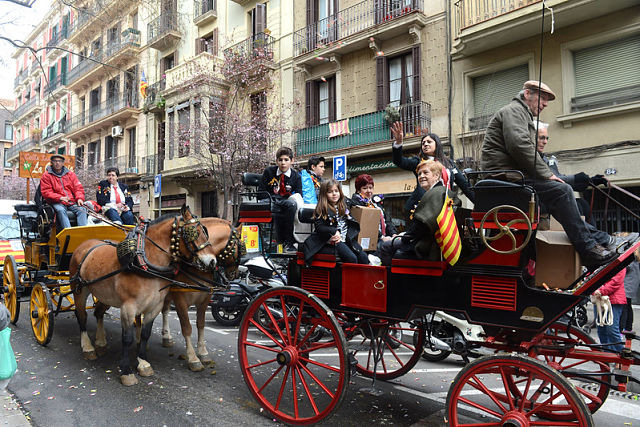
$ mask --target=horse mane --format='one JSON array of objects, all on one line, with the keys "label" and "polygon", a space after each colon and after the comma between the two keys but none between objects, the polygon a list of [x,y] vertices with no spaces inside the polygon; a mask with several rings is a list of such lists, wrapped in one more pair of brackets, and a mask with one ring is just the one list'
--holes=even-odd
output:
[{"label": "horse mane", "polygon": [[150,222],[149,225],[155,225],[165,221],[168,219],[172,219],[180,215],[179,213],[166,213],[168,214],[164,214]]}]

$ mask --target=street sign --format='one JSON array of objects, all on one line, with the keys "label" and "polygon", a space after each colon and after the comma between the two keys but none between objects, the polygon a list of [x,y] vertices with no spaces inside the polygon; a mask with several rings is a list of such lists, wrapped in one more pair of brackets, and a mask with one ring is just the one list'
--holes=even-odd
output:
[{"label": "street sign", "polygon": [[333,162],[333,178],[337,181],[345,181],[347,176],[347,157],[348,156],[344,155],[334,157]]},{"label": "street sign", "polygon": [[161,174],[159,174],[154,176],[154,197],[160,197],[161,193]]}]

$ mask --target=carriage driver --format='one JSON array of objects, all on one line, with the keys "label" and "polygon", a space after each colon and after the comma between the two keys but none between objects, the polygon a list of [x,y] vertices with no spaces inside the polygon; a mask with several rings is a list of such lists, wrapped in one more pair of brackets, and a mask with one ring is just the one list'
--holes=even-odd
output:
[{"label": "carriage driver", "polygon": [[56,213],[61,230],[70,227],[70,222],[66,211],[72,211],[76,216],[78,226],[83,226],[87,225],[87,215],[86,210],[82,207],[85,199],[85,195],[83,187],[75,173],[64,166],[64,162],[65,158],[59,154],[53,154],[50,158],[51,162],[42,176],[40,182],[41,193],[44,200],[52,206]]},{"label": "carriage driver", "polygon": [[[560,223],[586,266],[590,268],[595,268],[607,263],[616,257],[616,252],[598,244],[580,216],[576,200],[572,188],[555,174],[543,160],[536,149],[536,132],[534,116],[538,116],[550,101],[554,100],[556,96],[546,84],[536,81],[527,81],[516,97],[507,105],[501,108],[491,119],[487,127],[482,147],[481,160],[483,170],[519,170],[524,174],[526,183],[534,188],[541,202]],[[520,178],[511,174],[500,174],[499,178],[514,180]]]}]

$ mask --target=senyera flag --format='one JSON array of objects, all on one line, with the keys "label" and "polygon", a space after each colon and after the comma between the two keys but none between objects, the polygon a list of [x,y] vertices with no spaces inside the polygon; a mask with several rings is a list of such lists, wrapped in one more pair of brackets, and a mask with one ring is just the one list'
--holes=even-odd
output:
[{"label": "senyera flag", "polygon": [[143,69],[142,71],[142,76],[140,82],[140,93],[143,98],[146,98],[147,94],[146,92],[147,92],[148,83]]},{"label": "senyera flag", "polygon": [[435,233],[436,242],[438,243],[444,258],[450,265],[454,265],[458,261],[461,251],[461,241],[453,209],[453,200],[446,195],[443,206],[437,218],[438,229]]}]

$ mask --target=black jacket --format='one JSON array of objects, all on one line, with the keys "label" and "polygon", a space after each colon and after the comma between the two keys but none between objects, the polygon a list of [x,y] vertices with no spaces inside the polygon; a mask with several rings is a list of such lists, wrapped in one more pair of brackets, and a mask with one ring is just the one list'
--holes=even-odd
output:
[{"label": "black jacket", "polygon": [[[325,245],[332,246],[327,243],[332,236],[337,232],[337,223],[338,215],[329,215],[327,219],[320,218],[316,218],[313,225],[314,229],[313,233],[307,238],[303,244],[302,250],[304,254],[305,262],[309,265],[314,255],[321,251]],[[354,252],[359,252],[363,249],[358,242],[357,237],[360,231],[359,223],[351,216],[347,214],[347,234],[345,242]]]},{"label": "black jacket", "polygon": [[[372,201],[370,203],[375,207],[381,209],[384,215],[385,225],[385,236],[392,236],[398,233],[396,228],[392,221],[392,219],[383,208],[379,205]],[[358,194],[360,193],[356,193],[348,200],[349,206],[368,206],[368,203]],[[379,238],[381,233],[379,232]]]},{"label": "black jacket", "polygon": [[[421,159],[417,156],[409,157],[404,157],[402,154],[402,147],[392,147],[392,159],[394,164],[404,170],[412,171],[416,179],[416,188],[405,205],[405,211],[410,210],[413,206],[419,202],[424,194],[424,190],[419,186],[416,168],[420,162]],[[467,197],[473,202],[475,201],[475,197],[474,192],[469,183],[465,175],[459,171],[456,167],[450,167],[444,165],[448,170],[451,177],[450,181],[454,182]]]},{"label": "black jacket", "polygon": [[[99,186],[96,195],[96,200],[99,205],[104,206],[110,202],[111,194],[111,186],[107,180],[103,180],[99,182]],[[127,185],[120,182],[117,183],[125,196],[124,203],[128,206],[130,210],[133,210],[133,200],[131,194],[128,189]]]},{"label": "black jacket", "polygon": [[[274,197],[277,198],[288,198],[288,196],[283,197],[277,194],[279,187],[279,178],[277,175],[278,166],[269,166],[264,171],[259,186],[259,191],[266,191]],[[294,193],[302,194],[302,182],[299,174],[295,170],[291,169],[291,174],[288,178],[285,174],[285,187],[290,194],[296,194]]]}]

